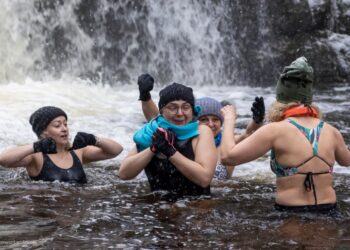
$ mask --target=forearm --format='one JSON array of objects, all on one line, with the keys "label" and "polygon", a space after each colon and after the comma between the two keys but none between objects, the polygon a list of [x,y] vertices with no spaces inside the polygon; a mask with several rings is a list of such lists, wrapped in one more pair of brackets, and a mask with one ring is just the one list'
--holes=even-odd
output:
[{"label": "forearm", "polygon": [[235,142],[238,143],[243,140],[250,136],[252,134],[259,128],[264,124],[262,123],[258,124],[253,120],[251,120],[247,126],[245,131],[240,135],[236,135],[235,138]]},{"label": "forearm", "polygon": [[223,131],[222,138],[220,146],[220,152],[221,158],[223,162],[229,157],[229,154],[232,148],[236,145],[234,133],[235,124],[235,120],[233,119],[226,119],[225,122]]},{"label": "forearm", "polygon": [[126,180],[131,179],[137,176],[147,165],[151,160],[153,158],[154,154],[150,149],[151,148],[148,148],[139,153],[127,156],[122,162],[120,166],[118,176],[122,179]]},{"label": "forearm", "polygon": [[114,157],[118,155],[122,152],[123,148],[121,145],[113,140],[106,138],[96,137],[96,144],[95,146],[100,148],[103,152],[111,157]]},{"label": "forearm", "polygon": [[34,153],[33,144],[29,144],[27,145],[21,146],[6,150],[0,155],[0,165],[10,168],[18,167],[21,161],[26,157]]},{"label": "forearm", "polygon": [[147,121],[149,121],[158,115],[159,111],[158,108],[152,99],[151,99],[147,101],[142,101],[142,110],[145,117]]},{"label": "forearm", "polygon": [[184,156],[181,153],[177,152],[172,156],[169,159],[171,162],[183,175],[196,184],[202,187],[208,187],[213,177],[215,169],[213,168],[207,168],[195,161],[189,159]]},{"label": "forearm", "polygon": [[235,166],[232,166],[226,165],[226,169],[228,173],[228,177],[231,177],[235,168]]}]

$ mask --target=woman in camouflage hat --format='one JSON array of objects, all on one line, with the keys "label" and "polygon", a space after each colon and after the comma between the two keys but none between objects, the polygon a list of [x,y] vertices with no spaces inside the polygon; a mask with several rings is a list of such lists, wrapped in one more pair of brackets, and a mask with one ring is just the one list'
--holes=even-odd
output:
[{"label": "woman in camouflage hat", "polygon": [[70,147],[69,138],[69,130],[67,124],[67,115],[61,108],[50,106],[44,106],[35,111],[31,116],[29,120],[33,130],[39,139],[38,141],[27,145],[17,147],[7,150],[0,155],[0,165],[10,168],[21,167],[25,167],[31,179],[35,180],[50,181],[57,181],[75,183],[85,183],[87,182],[85,173],[83,169],[83,164],[91,162],[113,158],[119,154],[123,149],[121,145],[110,139],[97,137],[92,134],[82,132],[78,132],[74,139],[72,147]]},{"label": "woman in camouflage hat", "polygon": [[313,70],[305,58],[301,57],[296,60],[289,66],[285,67],[277,83],[276,100],[268,114],[270,123],[262,127],[251,136],[237,145],[232,132],[235,125],[236,116],[234,107],[228,105],[222,109],[225,125],[221,149],[223,163],[237,165],[256,159],[271,150],[271,169],[277,176],[277,190],[275,208],[281,211],[307,211],[330,212],[336,209],[336,195],[332,185],[332,173],[335,162],[343,166],[350,166],[350,153],[339,130],[321,120],[321,113],[318,107],[312,103]]}]

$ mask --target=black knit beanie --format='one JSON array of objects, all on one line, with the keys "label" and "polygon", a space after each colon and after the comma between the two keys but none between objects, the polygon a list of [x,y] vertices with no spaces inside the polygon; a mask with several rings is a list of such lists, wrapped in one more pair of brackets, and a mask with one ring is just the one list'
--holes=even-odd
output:
[{"label": "black knit beanie", "polygon": [[60,116],[64,116],[68,120],[67,115],[62,109],[52,106],[44,106],[35,111],[30,117],[29,122],[32,125],[32,129],[38,137],[39,139],[41,134],[44,130],[45,130],[50,123],[51,121]]},{"label": "black knit beanie", "polygon": [[160,97],[158,105],[159,110],[166,106],[169,102],[177,100],[182,100],[188,102],[192,107],[193,112],[195,112],[194,106],[195,102],[195,98],[194,97],[192,88],[186,86],[178,83],[173,83],[163,88],[159,93],[159,97]]}]

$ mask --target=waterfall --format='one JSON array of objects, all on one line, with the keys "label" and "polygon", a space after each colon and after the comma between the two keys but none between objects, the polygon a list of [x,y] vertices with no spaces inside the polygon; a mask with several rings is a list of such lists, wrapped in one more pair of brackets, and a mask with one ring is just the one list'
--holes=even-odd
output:
[{"label": "waterfall", "polygon": [[[341,41],[347,42],[350,32],[350,5],[348,1],[315,0],[301,1],[284,0],[283,8],[275,1],[248,2],[243,0],[205,1],[148,0],[142,1],[122,0],[118,1],[106,0],[55,0],[47,1],[3,0],[0,12],[0,38],[1,44],[0,83],[23,82],[28,78],[40,81],[86,79],[95,83],[118,85],[135,83],[137,76],[145,72],[151,73],[160,85],[176,81],[194,85],[237,85],[268,86],[274,83],[282,67],[288,64],[297,57],[303,55],[307,57],[318,73],[316,80],[323,83],[343,82],[349,81],[349,49],[345,46],[334,45],[334,37],[333,32],[341,34]],[[334,73],[334,78],[330,73],[331,68]]]},{"label": "waterfall", "polygon": [[[217,28],[225,7],[211,3],[201,3],[194,1],[185,2],[179,1],[146,1],[142,2],[124,1],[115,2],[106,0],[96,1],[31,1],[9,0],[4,2],[6,8],[0,11],[2,29],[1,38],[2,44],[1,53],[2,57],[0,77],[0,82],[22,81],[28,76],[34,79],[43,80],[50,78],[73,77],[89,78],[94,81],[104,81],[112,84],[117,83],[129,83],[139,74],[143,72],[150,72],[163,83],[174,81],[185,81],[194,83],[227,84],[233,81],[234,77],[226,78],[223,66],[226,53],[223,49],[224,39]],[[231,50],[235,49],[233,44]]]}]

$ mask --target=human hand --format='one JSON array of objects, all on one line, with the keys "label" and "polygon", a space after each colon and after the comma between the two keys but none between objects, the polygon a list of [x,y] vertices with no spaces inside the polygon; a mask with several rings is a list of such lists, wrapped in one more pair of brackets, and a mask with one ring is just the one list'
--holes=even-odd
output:
[{"label": "human hand", "polygon": [[89,145],[96,145],[96,138],[93,134],[89,134],[84,132],[78,132],[75,137],[73,143],[72,149],[78,149],[83,148]]},{"label": "human hand", "polygon": [[57,153],[56,144],[55,140],[53,138],[49,137],[40,140],[34,143],[33,144],[34,153],[41,152],[45,154],[48,154]]},{"label": "human hand", "polygon": [[137,82],[139,89],[139,100],[143,101],[147,101],[151,99],[150,91],[153,89],[154,84],[154,80],[152,76],[148,74],[143,74],[138,77],[138,82]]},{"label": "human hand", "polygon": [[236,118],[236,111],[234,106],[232,105],[227,105],[222,108],[221,109],[221,114],[224,118],[224,120],[228,120],[231,119],[235,120]]},{"label": "human hand", "polygon": [[158,128],[154,133],[152,137],[151,150],[154,154],[159,152],[163,154],[168,158],[169,158],[175,154],[177,150],[175,149],[174,145],[175,139],[175,135],[172,131],[164,129],[165,128]]},{"label": "human hand", "polygon": [[252,104],[251,110],[252,112],[252,117],[255,123],[259,124],[263,122],[265,115],[265,106],[263,97],[255,97],[255,101]]},{"label": "human hand", "polygon": [[229,105],[233,105],[232,102],[231,102],[227,100],[222,100],[220,103],[222,107]]}]

